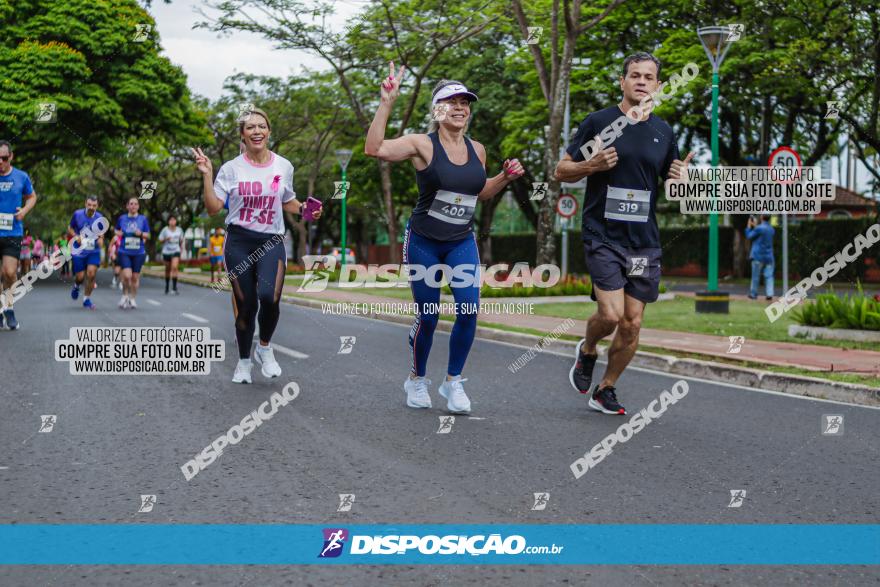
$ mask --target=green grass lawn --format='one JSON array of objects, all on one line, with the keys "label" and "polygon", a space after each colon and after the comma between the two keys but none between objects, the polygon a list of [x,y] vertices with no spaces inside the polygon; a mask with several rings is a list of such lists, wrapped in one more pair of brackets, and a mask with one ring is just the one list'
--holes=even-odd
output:
[{"label": "green grass lawn", "polygon": [[[789,325],[794,323],[790,311],[771,324],[764,312],[764,304],[759,302],[731,300],[729,314],[697,314],[694,310],[694,298],[679,297],[673,300],[652,303],[647,306],[642,324],[644,328],[701,333],[720,336],[743,336],[747,339],[785,342],[804,343],[851,349],[877,350],[877,343],[823,340],[812,341],[788,336],[787,330]],[[535,304],[534,309],[536,315],[578,319],[585,319],[595,311],[596,304],[564,303],[556,304]]]}]

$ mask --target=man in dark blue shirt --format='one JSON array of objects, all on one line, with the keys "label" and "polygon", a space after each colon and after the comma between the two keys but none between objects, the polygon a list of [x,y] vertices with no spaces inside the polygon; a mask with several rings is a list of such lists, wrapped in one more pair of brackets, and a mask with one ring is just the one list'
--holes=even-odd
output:
[{"label": "man in dark blue shirt", "polygon": [[584,395],[591,391],[592,373],[597,357],[597,343],[618,329],[608,351],[608,364],[603,378],[590,393],[589,407],[603,413],[624,415],[626,410],[618,402],[614,385],[636,351],[645,304],[656,301],[659,291],[661,250],[655,212],[659,183],[664,180],[684,177],[693,152],[681,162],[672,127],[651,112],[651,97],[660,87],[660,61],[648,53],[637,53],[625,58],[619,83],[624,97],[619,104],[591,114],[582,122],[565,155],[556,168],[556,180],[573,183],[588,176],[582,225],[586,264],[593,286],[591,297],[598,302],[598,311],[588,319],[586,337],[578,344],[575,363],[570,372],[571,384]]},{"label": "man in dark blue shirt", "polygon": [[749,299],[757,299],[757,293],[760,277],[764,276],[766,300],[772,300],[774,293],[774,267],[773,238],[775,230],[770,223],[770,215],[764,213],[761,224],[756,225],[755,218],[749,218],[748,225],[745,232],[746,237],[752,241],[750,256],[752,268]]}]

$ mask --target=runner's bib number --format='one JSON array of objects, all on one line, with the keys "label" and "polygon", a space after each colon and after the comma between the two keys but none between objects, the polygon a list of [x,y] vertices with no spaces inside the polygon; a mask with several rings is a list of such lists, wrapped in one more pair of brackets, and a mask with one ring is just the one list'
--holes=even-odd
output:
[{"label": "runner's bib number", "polygon": [[13,228],[14,215],[12,214],[4,213],[0,215],[0,230],[12,230]]},{"label": "runner's bib number", "polygon": [[465,225],[469,223],[473,216],[478,198],[476,195],[470,195],[458,194],[444,190],[438,190],[427,214],[432,217],[447,223],[457,225]]},{"label": "runner's bib number", "polygon": [[139,249],[141,244],[141,237],[125,237],[124,242],[124,249]]},{"label": "runner's bib number", "polygon": [[95,239],[89,238],[81,238],[81,248],[85,250],[93,250],[95,247]]},{"label": "runner's bib number", "polygon": [[620,188],[609,186],[607,192],[605,211],[605,219],[629,222],[647,222],[649,216],[651,192],[646,190],[640,190],[625,188]]}]

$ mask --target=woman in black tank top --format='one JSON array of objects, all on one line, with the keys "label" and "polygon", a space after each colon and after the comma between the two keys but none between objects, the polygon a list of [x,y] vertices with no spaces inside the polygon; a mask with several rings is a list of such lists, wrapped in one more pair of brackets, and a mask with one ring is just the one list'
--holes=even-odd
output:
[{"label": "woman in black tank top", "polygon": [[[443,80],[435,87],[432,96],[432,125],[438,127],[427,134],[408,134],[392,140],[385,140],[386,125],[404,73],[403,66],[396,75],[392,61],[389,75],[382,83],[380,104],[367,135],[365,150],[367,155],[391,162],[410,160],[415,168],[419,195],[406,231],[403,245],[404,262],[421,277],[411,277],[410,283],[416,307],[416,317],[409,338],[412,355],[411,373],[404,383],[408,406],[415,408],[431,408],[426,370],[433,334],[439,318],[440,283],[445,272],[456,303],[456,318],[450,339],[448,372],[438,392],[447,400],[447,410],[453,413],[470,413],[471,405],[462,385],[461,372],[475,336],[481,281],[479,258],[473,227],[473,219],[478,199],[491,199],[525,171],[516,159],[504,161],[502,173],[488,179],[485,172],[486,156],[484,147],[464,135],[470,116],[470,104],[478,98],[458,81]],[[456,277],[450,277],[454,268]]]}]

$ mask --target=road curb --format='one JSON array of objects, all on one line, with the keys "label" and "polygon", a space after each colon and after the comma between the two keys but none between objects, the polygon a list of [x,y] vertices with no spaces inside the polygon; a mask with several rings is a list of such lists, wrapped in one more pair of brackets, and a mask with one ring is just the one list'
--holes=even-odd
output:
[{"label": "road curb", "polygon": [[[691,358],[681,358],[638,350],[630,364],[636,367],[750,387],[796,395],[870,406],[880,406],[880,389],[856,384],[830,381],[811,377],[785,374]],[[510,331],[484,326],[477,326],[477,338],[534,348],[535,352],[551,351],[574,355],[576,342]],[[312,300],[289,295],[281,295],[284,302],[314,309],[323,309],[326,305],[340,302]],[[365,312],[356,316],[410,325],[413,318],[407,315],[385,314],[374,312]],[[211,284],[180,274],[179,280],[188,284],[211,288]],[[446,332],[452,331],[453,322],[440,320],[436,329]],[[148,272],[144,272],[149,277],[162,277]]]}]

